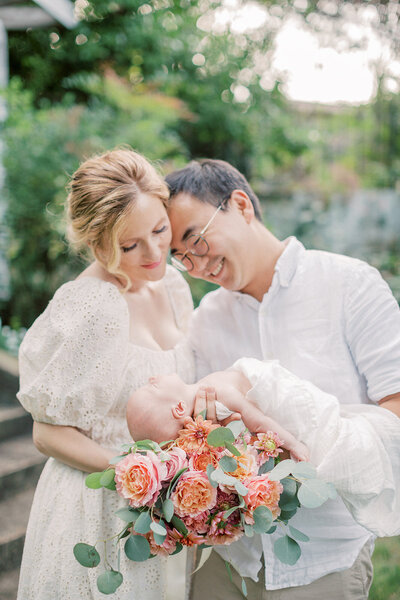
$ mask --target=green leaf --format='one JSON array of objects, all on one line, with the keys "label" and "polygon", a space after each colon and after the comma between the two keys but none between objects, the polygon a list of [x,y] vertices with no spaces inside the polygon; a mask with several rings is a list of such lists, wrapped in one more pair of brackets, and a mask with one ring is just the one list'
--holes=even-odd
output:
[{"label": "green leaf", "polygon": [[273,457],[270,457],[266,462],[261,465],[258,471],[258,475],[262,475],[272,470],[275,464],[275,461]]},{"label": "green leaf", "polygon": [[244,532],[246,536],[250,538],[254,536],[254,531],[253,526],[248,524],[244,524]]},{"label": "green leaf", "polygon": [[166,536],[167,532],[166,528],[163,525],[161,521],[158,523],[154,521],[153,521],[150,526],[150,528],[152,531],[160,536]]},{"label": "green leaf", "polygon": [[270,528],[272,524],[273,520],[272,512],[265,506],[260,506],[255,509],[253,513],[254,523],[253,528],[255,533],[266,533]]},{"label": "green leaf", "polygon": [[113,594],[122,583],[124,578],[120,572],[111,570],[104,573],[98,576],[97,581],[97,586],[100,592],[104,594]]},{"label": "green leaf", "polygon": [[199,414],[205,421],[207,417],[207,408],[206,408],[202,410]]},{"label": "green leaf", "polygon": [[212,486],[212,487],[217,488],[218,486],[218,482],[213,480],[212,475],[215,470],[215,468],[213,465],[209,464],[210,465],[207,465],[206,471],[208,478],[209,481]]},{"label": "green leaf", "polygon": [[280,481],[283,487],[283,491],[280,497],[279,502],[279,507],[284,510],[291,510],[298,507],[299,503],[297,499],[297,485],[296,481],[290,478],[286,478]]},{"label": "green leaf", "polygon": [[241,508],[238,506],[236,506],[229,509],[224,512],[224,517],[222,518],[226,519],[238,509]]},{"label": "green leaf", "polygon": [[131,509],[127,507],[123,507],[123,508],[117,510],[115,513],[118,517],[126,522],[130,523],[131,522],[135,522],[140,514],[140,512],[136,509]]},{"label": "green leaf", "polygon": [[243,596],[247,598],[247,587],[244,578],[242,578],[241,581],[241,587]]},{"label": "green leaf", "polygon": [[132,535],[127,538],[124,548],[125,553],[128,558],[133,561],[140,562],[147,560],[150,556],[151,552],[150,549],[150,545],[147,539],[139,535]]},{"label": "green leaf", "polygon": [[95,547],[84,543],[78,543],[73,547],[73,552],[76,559],[82,566],[90,568],[96,567],[100,562],[100,556]]},{"label": "green leaf", "polygon": [[211,476],[211,481],[227,485],[231,485],[234,486],[237,481],[237,479],[225,473],[219,467],[212,472]]},{"label": "green leaf", "polygon": [[115,469],[106,469],[108,470],[104,471],[100,478],[100,482],[103,487],[107,487],[108,486],[112,483],[114,482],[115,473]]},{"label": "green leaf", "polygon": [[304,478],[311,479],[316,477],[316,471],[315,467],[311,464],[306,462],[297,462],[293,468],[292,471],[293,476],[300,478]]},{"label": "green leaf", "polygon": [[236,480],[236,482],[234,485],[235,488],[237,492],[240,496],[246,496],[248,492],[248,488],[243,484],[239,481]]},{"label": "green leaf", "polygon": [[188,466],[184,468],[180,469],[173,478],[170,483],[167,492],[166,497],[167,499],[171,496],[170,495],[178,482],[179,477],[185,472],[188,470]]},{"label": "green leaf", "polygon": [[288,460],[283,460],[270,471],[269,476],[270,481],[278,481],[288,476],[292,472],[293,468],[297,463],[291,459],[286,459]]},{"label": "green leaf", "polygon": [[241,452],[230,442],[225,442],[225,446],[233,455],[238,457],[241,456]]},{"label": "green leaf", "polygon": [[228,442],[232,443],[236,440],[231,430],[225,427],[218,427],[210,432],[207,437],[207,442],[210,446],[217,447],[223,447],[227,441]]},{"label": "green leaf", "polygon": [[225,564],[226,569],[228,573],[229,578],[231,583],[233,583],[233,578],[232,573],[231,566],[229,562],[225,560],[224,562]]},{"label": "green leaf", "polygon": [[170,499],[166,499],[163,503],[162,508],[163,513],[165,518],[167,522],[170,522],[173,516],[174,512],[174,507],[173,503]]},{"label": "green leaf", "polygon": [[301,549],[298,543],[287,535],[275,541],[274,546],[274,552],[278,559],[282,562],[286,564],[293,565],[297,562],[301,554]]},{"label": "green leaf", "polygon": [[[122,530],[118,536],[118,541],[126,537],[131,534],[130,528],[131,530],[131,525],[129,522],[126,527]],[[118,547],[118,552],[120,552],[120,547]],[[119,567],[118,568],[119,570]]]},{"label": "green leaf", "polygon": [[185,536],[187,535],[188,531],[184,523],[180,518],[175,515],[174,515],[172,519],[171,518],[171,523],[175,528],[180,533]]},{"label": "green leaf", "polygon": [[286,522],[292,518],[296,513],[297,511],[297,507],[289,510],[284,510],[282,509],[280,514],[279,517],[280,520]]},{"label": "green leaf", "polygon": [[101,482],[100,484],[100,479],[103,474],[103,472],[93,472],[86,477],[85,482],[86,486],[91,489],[100,489],[102,486]]},{"label": "green leaf", "polygon": [[315,508],[321,506],[330,496],[330,490],[325,481],[317,479],[311,479],[303,481],[301,485],[298,492],[298,498],[302,506],[309,508]]},{"label": "green leaf", "polygon": [[113,457],[113,458],[109,460],[109,464],[116,464],[122,460],[122,459],[126,457],[126,455],[118,455],[120,456]]},{"label": "green leaf", "polygon": [[310,538],[308,536],[297,529],[290,525],[288,526],[292,537],[297,540],[300,541],[306,542],[309,541]]},{"label": "green leaf", "polygon": [[227,456],[223,456],[219,461],[219,466],[224,472],[228,472],[228,473],[236,471],[236,470],[238,466],[237,462],[234,458]]},{"label": "green leaf", "polygon": [[275,532],[277,528],[277,525],[274,525],[265,533],[270,534],[271,534]]},{"label": "green leaf", "polygon": [[144,534],[148,533],[150,530],[150,526],[152,522],[150,514],[148,511],[143,511],[137,519],[134,526],[134,529],[137,533]]},{"label": "green leaf", "polygon": [[246,428],[243,421],[241,419],[239,420],[233,421],[229,423],[226,427],[231,430],[232,434],[233,434],[235,439],[239,436],[242,431]]},{"label": "green leaf", "polygon": [[177,542],[175,551],[170,555],[173,555],[177,554],[183,549],[183,545],[181,543]]},{"label": "green leaf", "polygon": [[166,535],[160,535],[156,533],[153,533],[153,535],[155,543],[161,546],[164,542],[166,538]]}]

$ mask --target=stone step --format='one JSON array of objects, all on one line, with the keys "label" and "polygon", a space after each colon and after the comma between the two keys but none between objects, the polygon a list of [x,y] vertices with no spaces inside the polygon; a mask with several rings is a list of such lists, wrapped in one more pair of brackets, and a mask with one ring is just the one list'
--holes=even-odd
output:
[{"label": "stone step", "polygon": [[17,594],[19,574],[19,570],[18,568],[8,572],[0,573],[0,600],[16,600]]},{"label": "stone step", "polygon": [[[20,565],[26,529],[35,488],[32,487],[25,490],[17,492],[12,496],[0,502],[0,573],[12,570]],[[0,593],[0,599],[2,598]]]},{"label": "stone step", "polygon": [[35,485],[38,479],[46,459],[35,447],[32,441],[31,433],[27,435],[21,435],[11,439],[0,442],[0,501],[14,494],[20,490],[26,489]]},{"label": "stone step", "polygon": [[11,356],[0,349],[0,405],[17,405],[16,395],[19,386],[18,377],[18,362],[16,358]]},{"label": "stone step", "polygon": [[26,432],[27,433],[32,431],[32,426],[33,422],[31,416],[20,406],[0,406],[0,441],[4,440],[9,438]]}]

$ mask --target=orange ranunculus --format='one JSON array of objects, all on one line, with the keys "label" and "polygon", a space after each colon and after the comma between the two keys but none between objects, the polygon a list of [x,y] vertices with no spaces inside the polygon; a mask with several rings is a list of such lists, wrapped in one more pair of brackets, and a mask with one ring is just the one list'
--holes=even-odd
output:
[{"label": "orange ranunculus", "polygon": [[202,416],[198,415],[195,420],[188,418],[185,424],[185,428],[179,431],[178,437],[176,441],[176,445],[184,450],[188,454],[203,452],[206,448],[210,448],[207,443],[207,435],[213,430],[219,427],[219,425],[211,423],[213,422],[209,420],[204,420]]},{"label": "orange ranunculus", "polygon": [[238,457],[234,456],[234,457],[238,464],[238,466],[235,471],[229,473],[229,475],[241,481],[243,481],[248,478],[254,475],[258,472],[257,456],[257,452],[248,446],[246,450],[242,447],[238,446],[237,447],[241,452],[241,456]]},{"label": "orange ranunculus", "polygon": [[177,485],[174,491],[171,495],[171,499],[174,505],[176,514],[181,517],[189,516],[194,517],[200,513],[210,509],[215,505],[217,496],[217,491],[210,483],[206,474],[201,471],[187,471],[180,477]]},{"label": "orange ranunculus", "polygon": [[280,509],[278,504],[283,488],[282,484],[278,481],[271,481],[268,476],[268,473],[260,476],[256,476],[244,481],[244,485],[248,488],[248,492],[244,499],[247,505],[248,511],[247,510],[246,520],[252,521],[252,513],[258,506],[265,505],[271,510],[274,520],[280,515]]}]

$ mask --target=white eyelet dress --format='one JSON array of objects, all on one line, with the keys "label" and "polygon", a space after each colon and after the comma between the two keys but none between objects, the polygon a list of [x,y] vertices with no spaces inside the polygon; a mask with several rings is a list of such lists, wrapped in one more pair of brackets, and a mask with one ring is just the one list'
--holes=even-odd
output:
[{"label": "white eyelet dress", "polygon": [[[177,372],[187,383],[194,380],[194,361],[185,339],[171,350],[159,351],[137,346],[129,341],[129,314],[125,299],[114,285],[90,276],[63,285],[27,333],[20,348],[20,388],[18,399],[37,421],[76,427],[104,447],[118,450],[121,444],[129,442],[130,438],[125,419],[126,402],[133,391],[147,382],[149,376]],[[94,543],[109,538],[123,529],[124,522],[113,514],[125,502],[114,492],[106,489],[92,490],[84,485],[87,474],[51,458],[47,462],[38,483],[31,511],[22,561],[18,600],[99,600],[105,597],[97,589],[96,579],[104,569],[104,543],[96,546],[102,558],[101,564],[93,569],[82,567],[73,556],[73,546],[79,542]],[[125,555],[122,540],[121,565],[124,581],[113,597],[119,600],[163,600],[166,592],[165,574],[166,559],[157,557],[140,563],[130,561]],[[192,311],[192,301],[187,284],[179,273],[168,265],[165,282],[178,326],[184,333]],[[117,551],[113,540],[108,546],[107,558],[112,568],[117,569]]]}]

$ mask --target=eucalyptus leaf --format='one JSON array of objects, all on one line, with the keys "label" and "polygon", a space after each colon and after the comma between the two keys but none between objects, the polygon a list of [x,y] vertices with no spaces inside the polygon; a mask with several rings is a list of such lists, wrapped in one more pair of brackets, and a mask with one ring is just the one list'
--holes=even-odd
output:
[{"label": "eucalyptus leaf", "polygon": [[166,535],[160,535],[156,533],[153,533],[154,540],[156,544],[157,544],[160,546],[163,544],[166,538]]},{"label": "eucalyptus leaf", "polygon": [[279,507],[283,510],[291,510],[297,508],[299,504],[297,497],[297,485],[296,481],[291,478],[286,478],[280,481],[283,487],[283,490],[279,500]]},{"label": "eucalyptus leaf", "polygon": [[207,408],[204,408],[201,412],[200,411],[198,416],[202,416],[202,417],[205,421],[207,417]]},{"label": "eucalyptus leaf", "polygon": [[225,445],[226,449],[228,449],[233,455],[238,457],[241,456],[241,452],[230,442],[227,442],[226,440]]},{"label": "eucalyptus leaf", "polygon": [[236,480],[236,482],[234,485],[235,488],[237,492],[240,496],[246,496],[248,492],[248,488],[243,484],[239,481]]},{"label": "eucalyptus leaf", "polygon": [[245,430],[246,428],[243,421],[240,418],[239,420],[231,421],[226,427],[231,430],[233,434],[235,439],[241,434],[241,432]]},{"label": "eucalyptus leaf", "polygon": [[123,577],[121,573],[117,571],[111,570],[104,573],[98,576],[97,581],[97,586],[100,592],[106,595],[113,594],[122,583],[123,581]]},{"label": "eucalyptus leaf", "polygon": [[283,460],[274,467],[269,473],[269,479],[272,481],[278,481],[288,476],[292,471],[294,467],[297,463],[291,459],[286,459],[288,460]]},{"label": "eucalyptus leaf", "polygon": [[233,583],[233,578],[232,573],[231,566],[229,562],[225,560],[224,562],[225,564],[226,569],[228,573],[229,578],[231,583]]},{"label": "eucalyptus leaf", "polygon": [[215,470],[215,468],[213,465],[209,464],[206,468],[206,471],[208,478],[209,481],[212,486],[212,487],[217,488],[218,486],[218,482],[213,480],[212,475]]},{"label": "eucalyptus leaf", "polygon": [[298,492],[298,498],[302,506],[309,508],[315,508],[321,506],[330,496],[331,490],[324,481],[317,479],[310,479],[302,482]]},{"label": "eucalyptus leaf", "polygon": [[73,552],[76,559],[81,565],[88,568],[92,568],[97,566],[100,562],[100,556],[95,547],[84,543],[78,543],[73,547]]},{"label": "eucalyptus leaf", "polygon": [[236,506],[229,509],[224,512],[224,519],[228,519],[229,516],[238,509],[241,508],[238,506]]},{"label": "eucalyptus leaf", "polygon": [[244,578],[241,579],[241,584],[242,592],[243,596],[247,598],[247,587]]},{"label": "eucalyptus leaf", "polygon": [[305,534],[297,529],[290,525],[288,526],[292,537],[293,538],[299,541],[305,542],[309,541],[310,538]]},{"label": "eucalyptus leaf", "polygon": [[282,509],[280,514],[279,517],[280,520],[286,522],[292,518],[296,513],[297,511],[297,507],[289,510],[284,510]]},{"label": "eucalyptus leaf", "polygon": [[218,427],[213,430],[208,434],[207,438],[207,442],[210,446],[217,447],[223,447],[227,441],[228,442],[232,443],[236,440],[231,430],[225,427]]},{"label": "eucalyptus leaf", "polygon": [[172,519],[171,518],[171,523],[176,530],[180,533],[185,536],[187,535],[188,531],[184,523],[180,518],[175,515],[174,515]]},{"label": "eucalyptus leaf", "polygon": [[248,524],[244,524],[244,532],[246,536],[250,538],[254,536],[254,531],[253,526]]},{"label": "eucalyptus leaf", "polygon": [[253,515],[254,523],[253,528],[255,533],[266,533],[270,528],[272,524],[273,520],[272,512],[265,506],[259,506],[254,510]]},{"label": "eucalyptus leaf", "polygon": [[127,507],[123,507],[123,508],[117,510],[115,513],[120,519],[129,523],[131,522],[135,522],[138,517],[141,513],[136,509],[132,509]]},{"label": "eucalyptus leaf", "polygon": [[165,518],[167,522],[170,522],[173,516],[174,512],[174,507],[173,503],[170,499],[166,499],[163,503],[162,508],[163,513]]},{"label": "eucalyptus leaf", "polygon": [[271,471],[274,467],[275,463],[275,461],[273,457],[269,457],[269,459],[260,466],[258,471],[258,475],[262,475],[266,473]]},{"label": "eucalyptus leaf", "polygon": [[271,534],[275,532],[277,528],[277,525],[272,525],[272,526],[267,532],[267,534]]},{"label": "eucalyptus leaf", "polygon": [[158,523],[154,521],[153,521],[150,526],[150,528],[152,531],[160,536],[166,536],[167,532],[166,528],[163,525],[161,521]]},{"label": "eucalyptus leaf", "polygon": [[109,486],[110,484],[114,482],[115,473],[115,469],[107,469],[107,470],[103,472],[100,478],[100,482],[103,487]]},{"label": "eucalyptus leaf", "polygon": [[109,460],[109,464],[116,464],[122,460],[122,459],[126,457],[125,453],[124,455],[122,455],[116,456]]},{"label": "eucalyptus leaf", "polygon": [[91,489],[100,489],[102,486],[101,482],[100,484],[100,479],[103,474],[103,472],[94,472],[92,473],[86,477],[85,482],[86,486]]},{"label": "eucalyptus leaf", "polygon": [[173,555],[177,554],[183,549],[183,545],[181,543],[177,542],[175,550],[171,555]]},{"label": "eucalyptus leaf", "polygon": [[210,556],[212,551],[212,547],[208,547],[208,548],[202,550],[200,560],[196,568],[192,573],[193,574],[197,571],[203,566]]},{"label": "eucalyptus leaf", "polygon": [[127,539],[124,547],[125,553],[128,558],[133,561],[140,562],[147,560],[150,556],[151,552],[150,549],[150,545],[147,539],[140,535],[130,535]]},{"label": "eucalyptus leaf", "polygon": [[170,495],[177,484],[179,478],[182,474],[188,470],[188,467],[184,467],[178,471],[171,481],[168,488],[166,496],[169,499]]},{"label": "eucalyptus leaf", "polygon": [[230,485],[234,486],[236,484],[237,480],[237,479],[225,473],[219,467],[212,472],[211,476],[211,481],[213,481],[221,484]]},{"label": "eucalyptus leaf", "polygon": [[231,473],[232,472],[236,471],[238,465],[237,461],[233,458],[228,456],[223,456],[219,461],[219,467],[225,472]]},{"label": "eucalyptus leaf", "polygon": [[140,514],[135,523],[134,528],[134,529],[137,533],[144,534],[148,533],[150,530],[150,526],[152,521],[151,519],[150,512],[146,511]]},{"label": "eucalyptus leaf", "polygon": [[297,562],[301,554],[301,549],[298,543],[293,539],[286,535],[275,541],[274,546],[274,552],[278,559],[282,562],[286,564],[293,565]]},{"label": "eucalyptus leaf", "polygon": [[316,477],[316,471],[315,467],[311,464],[307,462],[297,462],[292,470],[293,477],[312,479]]}]

